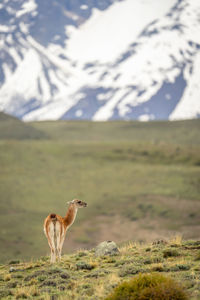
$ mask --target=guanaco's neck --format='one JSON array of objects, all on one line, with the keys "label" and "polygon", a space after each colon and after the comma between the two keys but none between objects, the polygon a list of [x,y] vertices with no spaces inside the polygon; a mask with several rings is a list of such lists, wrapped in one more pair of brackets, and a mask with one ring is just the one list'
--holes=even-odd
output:
[{"label": "guanaco's neck", "polygon": [[73,223],[76,217],[77,211],[78,210],[75,204],[72,203],[70,204],[65,217],[64,218],[64,222],[66,226],[67,227],[71,226]]}]

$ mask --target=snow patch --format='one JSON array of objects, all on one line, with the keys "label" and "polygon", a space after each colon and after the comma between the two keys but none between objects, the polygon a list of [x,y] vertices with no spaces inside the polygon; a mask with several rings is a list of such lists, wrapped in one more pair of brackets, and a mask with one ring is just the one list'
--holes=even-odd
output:
[{"label": "snow patch", "polygon": [[[91,18],[77,29],[73,28],[71,32],[71,37],[68,43],[68,54],[72,60],[77,60],[83,64],[90,61],[101,61],[101,63],[107,63],[117,58],[120,54],[126,50],[127,46],[133,42],[141,32],[146,25],[154,20],[163,16],[176,1],[174,0],[167,0],[163,1],[157,0],[140,1],[126,0],[121,2],[116,2],[105,11],[100,11],[96,9],[93,9]],[[81,52],[80,49],[80,44],[81,46]]]},{"label": "snow patch", "polygon": [[0,25],[0,32],[10,32],[10,27],[9,27],[5,25]]},{"label": "snow patch", "polygon": [[141,121],[146,122],[154,119],[154,116],[152,115],[144,114],[140,116],[139,117],[139,121]]},{"label": "snow patch", "polygon": [[82,110],[77,110],[75,114],[77,117],[81,117],[83,113]]},{"label": "snow patch", "polygon": [[87,10],[88,8],[88,6],[86,5],[82,5],[79,7],[83,10]]},{"label": "snow patch", "polygon": [[[15,99],[16,95],[21,95],[24,100],[34,98],[42,99],[40,95],[37,88],[37,74],[41,72],[41,66],[39,58],[37,54],[34,50],[30,49],[27,53],[23,61],[19,65],[16,71],[12,75],[8,77],[6,83],[2,87],[0,91],[0,104],[2,109],[10,112],[15,113],[15,105],[18,106],[17,101],[12,102],[12,99]],[[12,108],[11,106],[12,103]]]},{"label": "snow patch", "polygon": [[36,5],[35,0],[27,0],[29,1],[25,1],[22,6],[22,9],[17,12],[16,13],[16,17],[18,18],[25,14],[31,13],[32,12],[37,9],[37,3]]},{"label": "snow patch", "polygon": [[194,63],[194,68],[192,73],[191,75],[189,71],[186,67],[184,74],[184,78],[188,79],[188,84],[186,88],[182,98],[179,102],[175,109],[172,113],[169,118],[170,120],[191,119],[200,115],[200,95],[199,91],[200,85],[199,86],[200,70],[200,54],[199,52],[196,56]]}]

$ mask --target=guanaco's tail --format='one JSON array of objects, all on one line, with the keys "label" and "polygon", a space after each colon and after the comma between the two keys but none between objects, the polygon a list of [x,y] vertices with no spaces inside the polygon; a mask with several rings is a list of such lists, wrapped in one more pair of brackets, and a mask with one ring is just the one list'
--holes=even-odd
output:
[{"label": "guanaco's tail", "polygon": [[51,215],[50,213],[50,219],[54,222],[55,221],[56,223],[57,219],[56,214],[52,213]]}]

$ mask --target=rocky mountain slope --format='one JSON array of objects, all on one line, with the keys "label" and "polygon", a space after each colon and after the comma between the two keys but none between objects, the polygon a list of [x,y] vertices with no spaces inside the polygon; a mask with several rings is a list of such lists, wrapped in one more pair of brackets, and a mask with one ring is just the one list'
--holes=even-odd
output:
[{"label": "rocky mountain slope", "polygon": [[200,111],[199,91],[200,65],[200,2],[196,0],[169,0],[165,1],[151,0],[136,1],[128,0],[117,1],[109,0],[77,1],[41,0],[23,0],[19,1],[3,0],[0,5],[0,109],[27,121],[34,120],[59,119],[87,119],[97,121],[119,119],[132,119],[147,120],[168,119],[173,120],[199,117]]}]

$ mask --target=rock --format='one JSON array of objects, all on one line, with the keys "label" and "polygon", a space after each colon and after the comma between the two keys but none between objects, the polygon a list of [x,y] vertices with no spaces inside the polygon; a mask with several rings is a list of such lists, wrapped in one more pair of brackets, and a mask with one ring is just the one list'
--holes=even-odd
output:
[{"label": "rock", "polygon": [[24,269],[18,269],[14,267],[10,267],[9,270],[9,272],[23,272],[26,270]]},{"label": "rock", "polygon": [[119,251],[115,242],[111,241],[105,241],[101,243],[96,247],[95,251],[95,255],[98,256],[113,255],[115,255],[119,254]]},{"label": "rock", "polygon": [[10,267],[9,272],[13,272],[17,271],[17,269],[13,267]]}]

